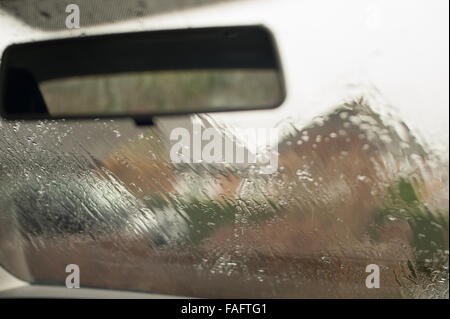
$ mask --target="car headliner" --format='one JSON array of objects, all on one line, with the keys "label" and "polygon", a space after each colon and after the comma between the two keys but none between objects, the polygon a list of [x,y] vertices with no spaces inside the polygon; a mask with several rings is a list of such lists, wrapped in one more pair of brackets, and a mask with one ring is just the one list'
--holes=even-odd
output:
[{"label": "car headliner", "polygon": [[48,31],[64,30],[65,26],[64,22],[67,15],[65,11],[66,6],[71,3],[76,3],[80,8],[83,18],[83,26],[91,26],[115,22],[175,11],[188,9],[223,2],[238,1],[240,0],[191,0],[187,1],[179,0],[166,1],[154,0],[129,0],[125,1],[119,0],[98,0],[94,1],[90,0],[78,0],[75,2],[72,0],[5,0],[0,2],[0,9],[3,10],[32,27]]}]

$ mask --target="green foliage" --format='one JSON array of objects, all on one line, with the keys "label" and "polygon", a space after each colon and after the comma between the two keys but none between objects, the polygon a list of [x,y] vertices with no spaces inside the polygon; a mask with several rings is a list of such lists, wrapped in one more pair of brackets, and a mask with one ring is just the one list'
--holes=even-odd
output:
[{"label": "green foliage", "polygon": [[408,179],[402,178],[392,187],[388,187],[388,197],[385,205],[379,212],[375,218],[375,228],[371,230],[371,234],[377,239],[377,232],[389,218],[393,218],[406,219],[412,232],[412,236],[410,240],[411,246],[415,248],[416,256],[415,263],[419,270],[427,271],[435,265],[446,261],[447,257],[444,251],[448,249],[449,223],[449,212],[433,211],[425,204],[420,201],[412,183]]},{"label": "green foliage", "polygon": [[194,243],[198,243],[209,234],[220,227],[226,225],[232,225],[237,219],[240,223],[244,220],[250,222],[256,222],[273,217],[279,206],[269,198],[266,197],[262,203],[255,200],[249,200],[237,199],[233,200],[223,197],[219,200],[210,198],[206,196],[200,199],[196,197],[191,197],[184,195],[179,197],[172,196],[167,200],[163,198],[154,196],[145,200],[148,207],[162,209],[170,207],[176,210],[185,220],[189,226],[189,239]]}]

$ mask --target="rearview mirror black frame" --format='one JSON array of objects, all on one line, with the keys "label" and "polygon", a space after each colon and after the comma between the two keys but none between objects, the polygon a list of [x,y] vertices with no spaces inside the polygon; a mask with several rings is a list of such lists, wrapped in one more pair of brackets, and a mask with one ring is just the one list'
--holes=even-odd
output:
[{"label": "rearview mirror black frame", "polygon": [[[7,47],[3,54],[0,70],[0,115],[8,120],[67,119],[67,117],[50,115],[38,85],[42,81],[76,76],[162,70],[249,68],[265,68],[276,69],[280,75],[280,99],[274,104],[260,109],[269,109],[276,108],[284,102],[286,91],[281,63],[274,38],[271,32],[264,26],[233,26],[223,27],[153,31],[86,36],[16,44]],[[115,115],[73,116],[68,119],[117,118],[132,118],[138,123],[150,123],[152,117],[157,116],[190,114],[198,111],[187,112],[152,113],[133,116],[127,115]],[[207,112],[237,111],[225,108],[212,110]],[[255,110],[254,107],[241,110]]]}]

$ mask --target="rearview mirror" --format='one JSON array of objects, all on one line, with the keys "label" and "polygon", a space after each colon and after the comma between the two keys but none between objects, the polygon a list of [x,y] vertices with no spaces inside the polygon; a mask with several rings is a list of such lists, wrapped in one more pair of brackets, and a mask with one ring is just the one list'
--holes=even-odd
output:
[{"label": "rearview mirror", "polygon": [[259,26],[242,26],[113,34],[61,39],[12,45],[4,51],[0,73],[0,110],[5,119],[34,119],[130,117],[139,122],[145,122],[155,115],[185,114],[189,113],[265,109],[277,107],[283,102],[285,95],[281,67],[273,37],[266,28]]}]

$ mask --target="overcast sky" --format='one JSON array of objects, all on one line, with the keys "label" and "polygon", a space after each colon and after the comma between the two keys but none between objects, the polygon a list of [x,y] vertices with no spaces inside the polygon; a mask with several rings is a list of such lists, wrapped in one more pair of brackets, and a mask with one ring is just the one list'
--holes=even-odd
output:
[{"label": "overcast sky", "polygon": [[[201,26],[262,23],[268,25],[275,35],[280,48],[288,89],[288,98],[285,104],[276,110],[252,112],[218,114],[213,117],[241,126],[264,127],[272,126],[289,116],[307,122],[345,98],[363,92],[376,95],[378,99],[391,104],[405,122],[428,140],[437,144],[448,151],[449,131],[449,49],[448,0],[398,0],[394,1],[357,0],[335,1],[329,0],[317,1],[261,0],[220,4],[175,13],[161,14],[127,22],[73,31],[64,31],[52,34],[34,30],[4,13],[0,13],[0,50],[10,43],[45,37],[72,35],[82,32],[88,33]],[[379,111],[387,111],[384,107]]]}]

